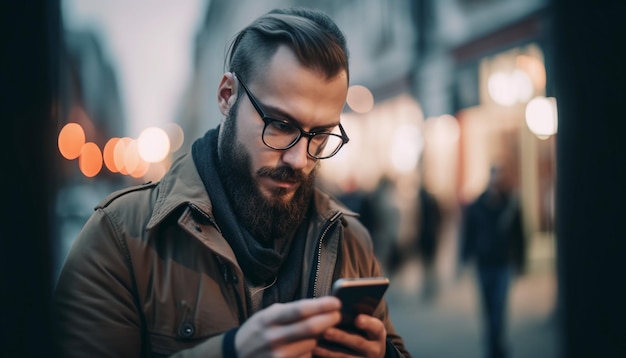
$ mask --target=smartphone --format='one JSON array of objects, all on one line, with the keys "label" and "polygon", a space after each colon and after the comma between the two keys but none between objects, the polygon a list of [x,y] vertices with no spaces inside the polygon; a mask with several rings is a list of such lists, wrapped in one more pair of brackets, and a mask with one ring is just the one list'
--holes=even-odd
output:
[{"label": "smartphone", "polygon": [[[385,277],[367,277],[363,278],[341,278],[334,282],[331,291],[331,295],[339,298],[342,303],[341,313],[342,317],[341,321],[336,327],[351,333],[364,335],[365,334],[355,327],[353,323],[358,314],[363,314],[372,315],[380,303],[389,285],[389,279]],[[320,340],[317,344],[333,351],[357,355],[357,353],[341,345],[325,340]]]},{"label": "smartphone", "polygon": [[389,279],[385,277],[365,277],[363,278],[341,278],[334,282],[331,291],[331,295],[338,297],[342,303],[342,320],[339,325],[341,328],[353,329],[352,325],[354,320],[358,314],[363,314],[372,315],[378,306],[384,295],[389,285]]}]

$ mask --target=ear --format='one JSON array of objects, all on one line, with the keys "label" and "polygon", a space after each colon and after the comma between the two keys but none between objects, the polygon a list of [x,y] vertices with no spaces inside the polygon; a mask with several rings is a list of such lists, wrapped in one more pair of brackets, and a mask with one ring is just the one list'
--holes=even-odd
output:
[{"label": "ear", "polygon": [[227,72],[223,75],[218,88],[218,106],[221,113],[225,116],[227,116],[232,106],[235,102],[237,97],[237,88],[236,79],[231,72]]}]

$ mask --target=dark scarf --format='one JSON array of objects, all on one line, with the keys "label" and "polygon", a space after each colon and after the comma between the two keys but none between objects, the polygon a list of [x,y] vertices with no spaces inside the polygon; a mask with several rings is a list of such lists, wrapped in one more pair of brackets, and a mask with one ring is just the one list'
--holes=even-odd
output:
[{"label": "dark scarf", "polygon": [[192,146],[192,157],[213,205],[213,213],[225,239],[229,242],[246,277],[254,286],[258,286],[271,283],[276,279],[276,283],[267,288],[263,297],[263,307],[275,302],[288,302],[294,299],[299,290],[303,257],[308,220],[304,220],[297,230],[293,238],[288,238],[282,246],[282,250],[278,251],[271,247],[264,247],[243,227],[237,221],[237,217],[233,211],[221,180],[219,162],[217,154],[217,145],[218,129],[214,129],[207,132],[205,136],[195,141]]}]

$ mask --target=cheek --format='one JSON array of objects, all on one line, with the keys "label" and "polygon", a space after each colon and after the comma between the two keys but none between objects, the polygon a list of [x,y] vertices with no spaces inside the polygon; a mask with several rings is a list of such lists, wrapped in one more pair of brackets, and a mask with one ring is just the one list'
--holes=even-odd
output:
[{"label": "cheek", "polygon": [[264,145],[260,136],[260,132],[258,128],[249,128],[244,128],[238,129],[238,141],[245,151],[250,160],[251,172],[254,177],[256,172],[256,171],[263,166],[273,166],[273,160],[276,161],[273,157],[279,158],[279,156],[275,154],[273,150]]},{"label": "cheek", "polygon": [[309,162],[306,167],[306,168],[303,169],[303,171],[307,176],[318,169],[321,163],[321,161],[319,160],[309,160]]}]

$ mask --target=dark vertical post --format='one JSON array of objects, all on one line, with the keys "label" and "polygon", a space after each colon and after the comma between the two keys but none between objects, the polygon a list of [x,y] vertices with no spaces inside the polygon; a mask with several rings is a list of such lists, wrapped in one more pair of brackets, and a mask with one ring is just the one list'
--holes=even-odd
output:
[{"label": "dark vertical post", "polygon": [[562,357],[626,357],[626,226],[625,222],[626,190],[626,142],[624,129],[626,98],[625,24],[626,2],[614,0],[587,1],[577,0],[552,0],[554,59],[553,65],[555,88],[559,111],[559,132],[557,140],[557,237],[560,313],[562,337]]},{"label": "dark vertical post", "polygon": [[42,357],[55,356],[51,343],[49,313],[52,282],[52,247],[54,239],[53,218],[54,191],[56,183],[55,169],[57,124],[54,112],[60,34],[59,0],[38,0],[28,1],[8,0],[0,4],[0,133],[1,173],[3,185],[0,191],[2,210],[0,222],[0,286],[2,313],[0,321],[0,357]]}]

